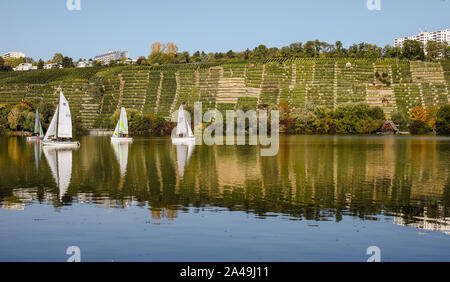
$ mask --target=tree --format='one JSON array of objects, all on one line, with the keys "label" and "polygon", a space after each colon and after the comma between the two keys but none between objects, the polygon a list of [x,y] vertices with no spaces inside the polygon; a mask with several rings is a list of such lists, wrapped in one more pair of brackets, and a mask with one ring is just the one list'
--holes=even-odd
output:
[{"label": "tree", "polygon": [[19,126],[20,119],[22,116],[22,112],[31,111],[32,109],[31,105],[28,102],[24,101],[25,102],[21,102],[13,107],[9,113],[7,118],[8,120],[9,127],[14,130],[18,129],[18,124]]},{"label": "tree", "polygon": [[424,60],[425,56],[422,43],[418,41],[414,40],[406,40],[403,42],[402,53],[402,57],[411,60]]},{"label": "tree", "polygon": [[1,56],[0,58],[0,70],[1,72],[4,68],[4,64],[5,62],[3,58]]},{"label": "tree", "polygon": [[446,135],[450,134],[450,104],[446,104],[446,105],[441,106],[438,111],[436,117],[436,124],[435,122],[436,128],[436,132],[439,134],[446,134]]},{"label": "tree", "polygon": [[343,45],[341,41],[336,41],[335,44],[335,53],[338,57],[342,57],[346,55],[346,50],[347,49],[343,48]]},{"label": "tree", "polygon": [[400,112],[396,112],[392,115],[391,119],[396,126],[401,130],[406,130],[408,126],[408,122],[406,117],[405,116],[405,115]]},{"label": "tree", "polygon": [[425,134],[431,131],[433,129],[429,126],[428,121],[428,115],[426,111],[423,107],[419,106],[417,106],[410,110],[410,117],[409,129],[410,133],[415,134]]},{"label": "tree", "polygon": [[316,57],[318,56],[318,52],[317,54],[316,51],[315,45],[313,41],[307,41],[303,46],[303,56],[306,57]]},{"label": "tree", "polygon": [[39,69],[43,69],[44,65],[44,61],[41,59],[39,59],[37,67]]},{"label": "tree", "polygon": [[261,60],[268,58],[269,54],[269,49],[264,45],[260,45],[254,49],[251,56],[252,59]]},{"label": "tree", "polygon": [[190,57],[189,53],[185,51],[185,52],[180,53],[176,54],[176,57],[177,63],[189,63],[190,61]]},{"label": "tree", "polygon": [[360,58],[377,58],[381,57],[382,53],[382,48],[376,45],[362,42],[362,43],[357,44],[353,44],[353,45],[349,47],[348,54],[349,57]]},{"label": "tree", "polygon": [[5,61],[4,64],[5,67],[15,68],[16,67],[20,64],[25,62],[25,58],[23,57],[19,57],[21,58],[8,58],[3,61]]},{"label": "tree", "polygon": [[62,64],[63,68],[72,68],[73,66],[73,62],[72,58],[67,57],[63,57]]},{"label": "tree", "polygon": [[397,58],[401,57],[401,51],[402,51],[400,47],[393,47],[389,45],[387,45],[383,48],[382,52],[382,56],[385,58]]},{"label": "tree", "polygon": [[148,64],[148,63],[144,56],[141,56],[137,59],[136,64],[139,65],[144,65]]},{"label": "tree", "polygon": [[165,53],[168,54],[177,54],[178,52],[178,46],[172,42],[167,42],[165,50],[166,50]]},{"label": "tree", "polygon": [[427,122],[428,120],[428,115],[426,111],[423,107],[419,106],[416,106],[410,110],[410,116],[409,118],[414,121],[418,121]]},{"label": "tree", "polygon": [[62,54],[60,53],[55,53],[52,59],[53,64],[54,63],[63,64],[63,58],[64,58]]}]

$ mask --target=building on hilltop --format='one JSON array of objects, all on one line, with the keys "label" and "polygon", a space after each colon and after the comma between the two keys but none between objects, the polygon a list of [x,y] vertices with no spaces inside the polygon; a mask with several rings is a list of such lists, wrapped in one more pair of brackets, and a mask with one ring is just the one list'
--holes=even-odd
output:
[{"label": "building on hilltop", "polygon": [[25,53],[13,51],[14,52],[9,52],[4,54],[1,56],[3,59],[12,58],[18,58],[25,57]]},{"label": "building on hilltop", "polygon": [[115,60],[119,60],[123,58],[125,59],[129,58],[129,54],[128,51],[117,51],[110,50],[108,53],[95,56],[94,60],[102,62],[104,64],[109,64],[111,60],[112,61]]},{"label": "building on hilltop", "polygon": [[82,60],[84,61],[79,61],[76,66],[76,67],[81,68],[87,67],[91,67],[93,66],[93,62],[92,61]]},{"label": "building on hilltop", "polygon": [[135,59],[128,58],[124,60],[123,63],[123,64],[127,65],[131,65],[136,64],[137,60]]},{"label": "building on hilltop", "polygon": [[14,71],[21,71],[36,70],[37,68],[37,66],[34,66],[30,63],[22,63],[17,66],[18,67],[13,68]]},{"label": "building on hilltop", "polygon": [[445,42],[450,43],[450,29],[444,29],[446,30],[441,30],[433,32],[421,32],[416,35],[408,36],[409,37],[395,38],[394,41],[394,47],[403,47],[403,44],[405,40],[415,40],[420,42],[425,46],[428,41]]},{"label": "building on hilltop", "polygon": [[52,69],[59,68],[63,68],[61,64],[57,63],[47,63],[49,64],[45,64],[43,68],[46,69]]}]

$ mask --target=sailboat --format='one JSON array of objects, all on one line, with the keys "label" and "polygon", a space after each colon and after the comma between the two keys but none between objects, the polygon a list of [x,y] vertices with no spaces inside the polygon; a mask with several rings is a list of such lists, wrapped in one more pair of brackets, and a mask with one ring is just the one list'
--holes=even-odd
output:
[{"label": "sailboat", "polygon": [[71,115],[69,105],[67,100],[61,90],[57,108],[42,142],[44,146],[71,147],[79,147],[80,143],[77,141],[72,141],[72,126]]},{"label": "sailboat", "polygon": [[39,118],[39,113],[37,108],[36,111],[35,121],[34,130],[34,135],[32,136],[27,137],[27,140],[31,141],[36,140],[41,140],[44,138],[44,134]]},{"label": "sailboat", "polygon": [[194,144],[187,145],[183,144],[178,144],[180,145],[176,145],[177,156],[178,172],[181,179],[183,178],[185,167],[189,160],[195,147]]},{"label": "sailboat", "polygon": [[128,128],[127,115],[126,111],[124,107],[121,107],[120,116],[115,128],[114,132],[111,138],[112,143],[113,142],[132,142],[134,138],[128,137]]},{"label": "sailboat", "polygon": [[51,171],[56,183],[59,190],[59,199],[62,200],[62,198],[67,191],[71,180],[72,166],[72,150],[67,148],[47,147],[43,147],[43,151],[49,165]]},{"label": "sailboat", "polygon": [[175,144],[194,144],[195,142],[195,137],[193,133],[190,125],[186,119],[184,112],[183,105],[184,104],[181,104],[178,111],[178,117],[176,131],[176,136],[172,136],[172,143]]}]

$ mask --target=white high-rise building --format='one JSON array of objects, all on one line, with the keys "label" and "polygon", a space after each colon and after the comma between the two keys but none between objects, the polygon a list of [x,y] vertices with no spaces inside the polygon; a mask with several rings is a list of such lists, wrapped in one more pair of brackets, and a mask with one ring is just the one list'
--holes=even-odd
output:
[{"label": "white high-rise building", "polygon": [[25,54],[21,52],[10,52],[3,54],[1,57],[5,59],[10,58],[18,58],[25,57]]},{"label": "white high-rise building", "polygon": [[441,30],[433,32],[420,32],[419,34],[406,37],[399,38],[395,38],[394,41],[394,47],[403,47],[403,42],[406,40],[415,40],[420,42],[425,46],[428,41],[445,42],[449,43],[450,45],[450,29],[444,29],[446,30]]},{"label": "white high-rise building", "polygon": [[115,51],[110,50],[108,53],[96,56],[94,59],[96,61],[100,61],[104,63],[104,64],[108,64],[111,60],[119,60],[123,58],[125,59],[129,58],[129,54],[128,51]]}]

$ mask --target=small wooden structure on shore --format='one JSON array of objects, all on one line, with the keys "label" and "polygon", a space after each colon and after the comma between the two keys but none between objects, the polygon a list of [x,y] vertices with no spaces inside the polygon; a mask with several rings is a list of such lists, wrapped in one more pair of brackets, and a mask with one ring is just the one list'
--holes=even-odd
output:
[{"label": "small wooden structure on shore", "polygon": [[389,120],[385,122],[381,128],[379,134],[398,134],[399,132],[398,128],[397,127],[393,122],[392,120]]}]

